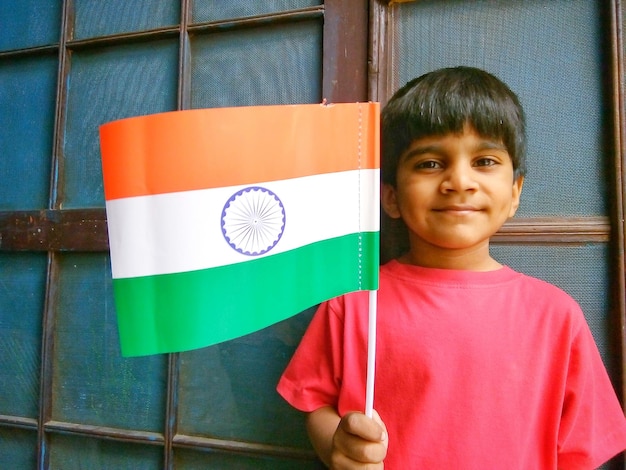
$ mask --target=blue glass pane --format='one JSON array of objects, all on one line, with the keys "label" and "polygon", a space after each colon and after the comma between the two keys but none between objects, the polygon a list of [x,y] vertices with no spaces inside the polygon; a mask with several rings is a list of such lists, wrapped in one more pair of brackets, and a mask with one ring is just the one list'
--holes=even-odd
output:
[{"label": "blue glass pane", "polygon": [[260,2],[258,1],[254,2],[249,0],[230,0],[226,2],[222,0],[194,0],[192,14],[194,22],[205,22],[267,14],[309,7],[323,4],[323,2],[318,0],[268,0]]},{"label": "blue glass pane", "polygon": [[74,0],[75,9],[74,38],[77,39],[154,29],[166,26],[178,25],[180,18],[180,0]]},{"label": "blue glass pane", "polygon": [[310,309],[289,319],[252,334],[214,346],[180,354],[181,362],[179,398],[178,433],[198,435],[311,449],[304,427],[303,414],[290,407],[276,392],[276,385],[281,374],[299,343],[315,309]]},{"label": "blue glass pane", "polygon": [[518,216],[579,215],[607,215],[607,174],[605,163],[607,132],[603,125],[603,59],[606,55],[603,46],[603,35],[608,33],[601,25],[600,3],[586,0],[484,0],[460,3],[425,0],[418,2],[397,5],[394,63],[398,65],[394,73],[397,86],[422,73],[444,66],[471,65],[486,69],[500,77],[518,94],[527,113],[529,146],[528,151],[528,173]]},{"label": "blue glass pane", "polygon": [[7,469],[35,469],[37,462],[37,431],[28,431],[20,429],[0,428],[0,468]]},{"label": "blue glass pane", "polygon": [[196,37],[192,38],[192,108],[274,104],[316,103],[321,101],[321,60],[322,24],[316,20],[294,24],[235,31]]},{"label": "blue glass pane", "polygon": [[57,68],[57,61],[54,55],[36,58],[14,59],[0,61],[0,210],[16,210],[41,209],[48,208],[50,171],[51,167],[54,124]]},{"label": "blue glass pane", "polygon": [[47,255],[39,253],[1,253],[0,259],[0,414],[37,418],[39,409],[39,379],[41,348],[42,326],[46,286]]},{"label": "blue glass pane", "polygon": [[2,31],[0,35],[0,50],[9,50],[56,44],[59,40],[61,29],[62,8],[63,0],[28,0],[10,1],[6,0],[0,3],[0,27]]},{"label": "blue glass pane", "polygon": [[174,110],[177,100],[178,42],[174,40],[97,50],[73,55],[71,72],[68,81],[68,96],[64,153],[65,157],[64,174],[65,188],[59,188],[64,208],[89,207],[103,207],[104,203],[99,141],[99,126],[107,122],[121,118]]},{"label": "blue glass pane", "polygon": [[49,452],[50,456],[49,469],[76,470],[91,469],[114,470],[153,470],[163,468],[163,450],[161,446],[157,446],[100,440],[74,436],[58,435],[52,434],[50,438]]},{"label": "blue glass pane", "polygon": [[[167,355],[159,355],[136,358],[122,358],[112,295],[112,284],[109,257],[103,254],[72,254],[61,257],[59,265],[58,303],[55,308],[53,401],[53,419],[57,420],[103,426],[161,432],[164,426],[167,365]],[[96,465],[84,468],[98,468]]]}]

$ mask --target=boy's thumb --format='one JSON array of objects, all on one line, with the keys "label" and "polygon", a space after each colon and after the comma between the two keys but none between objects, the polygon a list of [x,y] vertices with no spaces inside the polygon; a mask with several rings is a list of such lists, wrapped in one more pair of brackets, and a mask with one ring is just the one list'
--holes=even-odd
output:
[{"label": "boy's thumb", "polygon": [[373,420],[381,426],[382,430],[381,436],[380,439],[382,441],[386,441],[388,440],[388,436],[387,429],[385,424],[376,410],[373,410],[372,417]]}]

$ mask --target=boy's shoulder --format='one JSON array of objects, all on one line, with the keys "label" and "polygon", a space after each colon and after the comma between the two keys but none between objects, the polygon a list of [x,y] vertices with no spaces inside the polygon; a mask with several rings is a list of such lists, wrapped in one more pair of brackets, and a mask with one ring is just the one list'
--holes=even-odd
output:
[{"label": "boy's shoulder", "polygon": [[518,272],[518,278],[520,294],[524,295],[523,299],[531,305],[534,305],[543,310],[564,313],[577,320],[584,321],[584,316],[581,308],[578,302],[572,295],[562,288],[546,280]]}]

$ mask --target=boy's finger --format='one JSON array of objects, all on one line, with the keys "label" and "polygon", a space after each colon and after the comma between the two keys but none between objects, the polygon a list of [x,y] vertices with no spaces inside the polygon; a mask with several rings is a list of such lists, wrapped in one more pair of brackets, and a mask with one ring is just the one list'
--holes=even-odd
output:
[{"label": "boy's finger", "polygon": [[[368,440],[358,436],[344,432],[339,432],[336,436],[333,449],[334,451],[331,459],[333,463],[333,468],[343,468],[337,464],[345,460],[352,463],[351,468],[361,468],[356,464],[378,464],[382,463],[386,455],[386,442]],[[367,468],[377,468],[368,466]]]},{"label": "boy's finger", "polygon": [[386,439],[386,430],[384,424],[376,412],[375,418],[368,418],[365,414],[358,412],[350,412],[343,416],[339,425],[345,433],[354,435],[366,440],[373,441],[382,441]]}]

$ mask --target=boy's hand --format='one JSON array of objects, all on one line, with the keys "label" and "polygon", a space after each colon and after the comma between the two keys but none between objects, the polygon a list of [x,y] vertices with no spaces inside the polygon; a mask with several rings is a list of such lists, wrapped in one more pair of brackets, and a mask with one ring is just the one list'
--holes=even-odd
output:
[{"label": "boy's hand", "polygon": [[371,419],[362,413],[356,412],[348,413],[341,419],[333,437],[333,442],[331,456],[331,468],[335,470],[354,469],[384,469],[383,461],[386,455],[388,442],[386,428],[376,411]]},{"label": "boy's hand", "polygon": [[383,461],[387,453],[388,439],[386,427],[375,410],[371,419],[361,412],[349,412],[342,419],[334,408],[326,406],[307,414],[307,430],[312,444],[318,455],[325,465],[334,470],[363,469],[384,469]]}]

